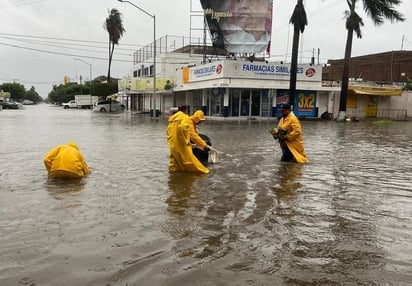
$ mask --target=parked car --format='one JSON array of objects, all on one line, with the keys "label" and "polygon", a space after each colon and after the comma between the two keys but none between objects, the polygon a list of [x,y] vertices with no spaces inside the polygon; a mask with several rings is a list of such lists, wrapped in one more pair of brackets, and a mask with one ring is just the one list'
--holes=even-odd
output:
[{"label": "parked car", "polygon": [[2,102],[4,101],[0,102],[0,104],[2,107],[2,109],[19,109],[21,105],[20,103],[12,102]]},{"label": "parked car", "polygon": [[107,100],[100,100],[102,101],[98,101],[93,104],[93,111],[102,112],[123,112],[125,109],[125,105],[121,104],[119,101]]}]

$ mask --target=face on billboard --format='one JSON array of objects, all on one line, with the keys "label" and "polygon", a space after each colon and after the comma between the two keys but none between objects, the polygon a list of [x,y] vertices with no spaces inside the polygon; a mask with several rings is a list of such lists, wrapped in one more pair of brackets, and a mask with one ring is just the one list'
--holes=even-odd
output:
[{"label": "face on billboard", "polygon": [[266,51],[269,45],[271,35],[272,15],[272,0],[200,0],[204,9],[209,28],[216,47],[223,48],[230,53],[256,53]]},{"label": "face on billboard", "polygon": [[266,21],[271,17],[270,13],[271,11],[267,0],[232,0],[232,6],[233,22],[237,25],[244,30],[255,34],[255,38],[258,39],[262,34],[266,32]]}]

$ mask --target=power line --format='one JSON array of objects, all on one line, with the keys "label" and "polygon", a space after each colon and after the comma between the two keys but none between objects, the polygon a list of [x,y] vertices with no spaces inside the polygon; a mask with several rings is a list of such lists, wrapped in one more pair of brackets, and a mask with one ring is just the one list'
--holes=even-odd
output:
[{"label": "power line", "polygon": [[7,2],[11,2],[7,0],[5,4],[0,3],[0,10],[12,8],[23,6],[27,6],[31,5],[36,4],[47,1],[48,0],[30,0],[26,1],[26,0],[21,1],[17,0],[14,0],[13,3],[13,5],[11,5]]},{"label": "power line", "polygon": [[[2,43],[0,41],[0,45],[2,45],[17,48],[34,51],[52,54],[59,55],[61,55],[73,57],[78,57],[91,59],[102,60],[107,60],[107,58],[103,58],[97,57],[87,56],[75,54],[62,53],[45,50],[38,49],[26,47],[19,46],[17,45]],[[129,62],[127,63],[134,62],[131,60],[122,60],[114,59],[111,61],[122,62]]]},{"label": "power line", "polygon": [[[18,39],[11,38],[7,37],[1,37],[0,35],[0,38],[27,43],[41,45],[46,45],[49,47],[55,47],[59,48],[72,49],[80,51],[84,51],[98,53],[106,53],[105,51],[101,51],[86,49],[77,48],[78,45],[79,46],[90,47],[94,47],[100,49],[106,49],[106,47],[101,47],[86,45],[73,44],[69,44],[69,46],[64,46],[56,44],[50,44],[53,42],[43,42]],[[132,56],[132,54],[118,53],[115,54],[117,55]],[[76,47],[69,47],[75,45]],[[118,48],[118,50],[123,50],[120,48]]]},{"label": "power line", "polygon": [[[109,43],[105,42],[98,41],[84,40],[71,39],[63,38],[48,37],[40,36],[23,35],[19,34],[1,33],[0,34],[0,35],[16,37],[21,37],[41,39],[45,39],[62,41],[77,42],[90,43],[94,43],[107,45]],[[142,47],[145,45],[129,44],[123,43],[119,43],[119,45],[126,46],[134,47],[137,48]]]}]

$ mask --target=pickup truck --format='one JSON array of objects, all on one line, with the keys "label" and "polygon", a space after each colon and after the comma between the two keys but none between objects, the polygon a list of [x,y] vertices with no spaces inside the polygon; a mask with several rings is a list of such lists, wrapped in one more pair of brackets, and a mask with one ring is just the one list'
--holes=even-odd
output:
[{"label": "pickup truck", "polygon": [[77,108],[77,104],[75,100],[72,100],[66,103],[62,103],[62,105],[64,109],[73,108]]}]

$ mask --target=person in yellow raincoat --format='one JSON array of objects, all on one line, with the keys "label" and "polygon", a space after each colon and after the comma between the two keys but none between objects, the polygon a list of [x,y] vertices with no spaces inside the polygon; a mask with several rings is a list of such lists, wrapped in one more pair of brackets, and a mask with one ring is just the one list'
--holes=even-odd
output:
[{"label": "person in yellow raincoat", "polygon": [[44,164],[47,170],[50,177],[57,178],[81,178],[90,173],[88,166],[79,150],[78,145],[74,142],[70,142],[66,145],[61,145],[56,147],[49,151],[47,155],[44,158]]},{"label": "person in yellow raincoat", "polygon": [[172,172],[186,171],[190,172],[209,173],[209,170],[197,159],[192,150],[192,144],[190,143],[191,137],[191,120],[187,114],[179,110],[178,112],[170,116],[168,120],[168,126],[166,130],[167,140],[169,148],[169,171]]},{"label": "person in yellow raincoat", "polygon": [[209,147],[206,142],[200,137],[198,132],[197,129],[197,125],[206,120],[203,111],[201,110],[196,110],[193,115],[190,116],[190,135],[191,143],[196,145],[196,148],[198,148],[206,152],[210,151],[209,150]]},{"label": "person in yellow raincoat", "polygon": [[291,112],[291,106],[288,104],[283,104],[281,108],[282,117],[279,121],[278,126],[278,131],[286,131],[285,136],[278,136],[280,146],[282,150],[282,154],[281,161],[290,162],[307,163],[308,159],[305,153],[304,149],[302,133],[301,125],[298,118]]}]

